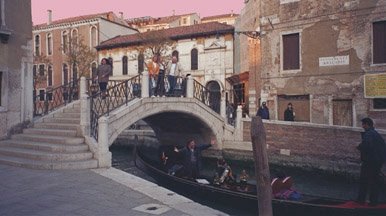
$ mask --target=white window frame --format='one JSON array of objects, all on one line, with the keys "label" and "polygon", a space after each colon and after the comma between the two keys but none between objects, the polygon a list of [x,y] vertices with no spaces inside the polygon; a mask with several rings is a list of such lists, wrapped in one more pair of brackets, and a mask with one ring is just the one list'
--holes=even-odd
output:
[{"label": "white window frame", "polygon": [[[53,47],[53,37],[51,32],[50,32],[46,34],[46,52],[47,56],[52,56],[53,54],[53,50],[54,52]],[[50,37],[51,41],[51,44],[48,43]],[[49,54],[49,49],[51,49],[51,54]]]},{"label": "white window frame", "polygon": [[90,49],[95,49],[95,47],[93,47],[92,32],[92,31],[95,27],[95,45],[97,46],[99,44],[98,31],[97,26],[93,25],[90,28],[89,32],[89,36],[90,44],[89,42]]},{"label": "white window frame", "polygon": [[[36,56],[40,56],[41,54],[41,50],[42,52],[41,47],[41,35],[39,34],[35,34],[33,39],[34,43],[33,41],[34,45],[34,49],[33,47],[34,51],[33,55]],[[39,55],[36,55],[36,39],[37,35],[39,38]]]},{"label": "white window frame", "polygon": [[370,36],[371,34],[371,39],[370,43],[371,43],[370,47],[371,51],[371,61],[370,66],[386,66],[386,62],[384,63],[374,63],[374,52],[373,48],[374,44],[374,37],[373,33],[374,33],[373,27],[375,22],[379,22],[386,21],[385,19],[381,20],[375,20],[371,22],[371,31]]},{"label": "white window frame", "polygon": [[[64,42],[63,37],[66,32],[67,36],[67,46],[69,42],[69,34],[68,30],[65,30],[61,32],[61,42],[62,54],[66,54],[67,53],[63,51],[65,50],[64,47]],[[67,51],[68,53],[68,50]]]},{"label": "white window frame", "polygon": [[[53,86],[54,86],[54,68],[52,64],[47,64],[47,77],[46,75],[47,79],[47,85],[48,87]],[[51,65],[52,73],[52,85],[49,85],[49,74],[48,76],[49,68]]]},{"label": "white window frame", "polygon": [[73,28],[71,31],[71,38],[75,37],[74,36],[74,32],[76,32],[76,34],[77,38],[76,36],[77,42],[76,40],[77,44],[79,40],[79,32],[77,28]]},{"label": "white window frame", "polygon": [[[297,73],[302,71],[302,45],[301,47],[302,41],[302,30],[294,30],[292,31],[284,31],[280,33],[280,39],[279,37],[280,43],[280,73],[282,74],[286,74]],[[285,70],[283,69],[284,65],[284,60],[283,55],[284,51],[283,46],[283,36],[287,35],[291,35],[289,34],[299,34],[299,69],[289,70]]]},{"label": "white window frame", "polygon": [[62,66],[67,65],[67,83],[71,82],[70,81],[69,76],[70,71],[69,73],[69,68],[67,63],[62,63],[61,72],[61,78],[62,76],[61,84],[64,85],[64,69],[63,71],[64,67]]}]

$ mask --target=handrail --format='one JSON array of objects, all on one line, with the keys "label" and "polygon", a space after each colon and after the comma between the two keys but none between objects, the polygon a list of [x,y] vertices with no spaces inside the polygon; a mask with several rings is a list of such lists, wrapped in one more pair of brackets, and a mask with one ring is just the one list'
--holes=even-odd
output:
[{"label": "handrail", "polygon": [[206,105],[216,112],[219,113],[220,113],[221,101],[221,92],[219,91],[210,90],[208,89],[200,83],[198,81],[194,80],[193,85],[193,97],[199,100]]},{"label": "handrail", "polygon": [[33,101],[34,107],[33,112],[33,116],[43,116],[60,107],[71,102],[79,99],[79,85],[78,81],[74,81],[76,82],[71,82],[51,89],[47,89],[43,94],[38,94],[33,97]]},{"label": "handrail", "polygon": [[[125,104],[127,105],[129,101],[133,100],[134,98],[141,97],[141,82],[140,75],[131,78],[120,82],[116,81],[116,84],[108,88],[107,89],[107,96],[103,98],[101,92],[98,92],[90,96],[90,128],[91,136],[98,140],[98,119],[102,116],[107,114]],[[115,82],[110,82],[109,84]]]}]

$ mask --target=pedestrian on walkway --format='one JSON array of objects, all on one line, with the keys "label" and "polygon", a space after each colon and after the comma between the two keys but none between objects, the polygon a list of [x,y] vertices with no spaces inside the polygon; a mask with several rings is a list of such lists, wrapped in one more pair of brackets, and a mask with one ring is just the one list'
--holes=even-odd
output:
[{"label": "pedestrian on walkway", "polygon": [[177,77],[181,77],[182,75],[182,68],[178,61],[176,56],[172,56],[172,60],[171,61],[168,65],[166,71],[167,78],[169,83],[169,89],[167,93],[172,96],[174,95],[174,89],[176,85],[176,83]]},{"label": "pedestrian on walkway", "polygon": [[367,195],[369,191],[370,206],[376,206],[378,203],[379,187],[381,183],[380,175],[381,171],[381,167],[386,160],[386,145],[384,140],[380,134],[374,129],[373,122],[372,118],[365,118],[361,120],[362,122],[362,126],[365,132],[361,132],[362,137],[362,141],[357,147],[361,154],[361,164],[359,192],[358,195],[357,202],[361,204],[365,203]]},{"label": "pedestrian on walkway", "polygon": [[152,58],[152,61],[148,62],[146,65],[149,75],[149,90],[150,96],[154,97],[156,87],[156,83],[159,72],[160,71],[159,56],[155,54]]},{"label": "pedestrian on walkway", "polygon": [[268,119],[270,118],[269,114],[269,110],[267,106],[266,107],[266,102],[262,102],[262,104],[259,108],[256,114],[256,116],[260,116],[262,120],[263,119]]},{"label": "pedestrian on walkway", "polygon": [[110,64],[109,63],[108,59],[104,58],[101,61],[101,65],[98,66],[97,73],[97,77],[101,93],[102,100],[106,98],[107,86],[109,79],[109,75],[111,74],[112,70],[112,68]]}]

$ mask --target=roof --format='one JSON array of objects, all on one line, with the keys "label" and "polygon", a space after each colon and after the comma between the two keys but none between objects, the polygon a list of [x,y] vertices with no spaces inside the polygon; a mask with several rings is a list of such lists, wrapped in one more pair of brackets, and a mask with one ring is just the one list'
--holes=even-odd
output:
[{"label": "roof", "polygon": [[84,15],[73,17],[66,18],[53,21],[52,21],[50,25],[46,23],[35,25],[33,26],[33,30],[35,30],[47,28],[65,24],[83,21],[96,19],[98,18],[102,18],[120,25],[123,25],[128,27],[126,23],[120,19],[111,11],[107,12],[94,14]]},{"label": "roof", "polygon": [[180,19],[181,17],[185,16],[189,16],[194,14],[196,13],[190,13],[188,14],[176,15],[161,17],[155,18],[147,16],[148,17],[143,17],[128,19],[126,20],[127,24],[132,25],[137,25],[145,22],[147,25],[152,24],[156,25],[163,24],[167,24]]},{"label": "roof", "polygon": [[172,40],[185,39],[189,38],[205,36],[219,34],[234,33],[234,27],[230,25],[225,24],[216,22],[208,22],[210,23],[205,23],[188,26],[184,26],[147,32],[128,35],[120,36],[104,41],[100,45],[96,47],[98,50],[126,46],[137,45],[142,43],[146,41],[146,38],[151,38],[158,34],[163,36]]},{"label": "roof", "polygon": [[238,17],[239,15],[240,14],[231,13],[230,14],[226,14],[211,16],[204,17],[200,20],[204,21],[211,20],[220,19],[227,18]]}]

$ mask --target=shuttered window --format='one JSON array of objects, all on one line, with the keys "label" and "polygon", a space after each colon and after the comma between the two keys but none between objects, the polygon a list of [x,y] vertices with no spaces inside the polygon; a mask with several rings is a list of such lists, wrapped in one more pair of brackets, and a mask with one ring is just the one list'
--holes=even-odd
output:
[{"label": "shuttered window", "polygon": [[128,73],[128,58],[127,56],[123,56],[122,61],[122,71],[123,69],[122,73],[123,75],[127,75]]},{"label": "shuttered window", "polygon": [[296,34],[292,34],[284,35],[282,36],[283,44],[283,70],[295,70],[300,69],[300,56],[299,37],[299,33],[294,33]]},{"label": "shuttered window", "polygon": [[382,22],[377,22],[373,23],[373,63],[375,64],[386,63],[386,21],[380,21]]}]

